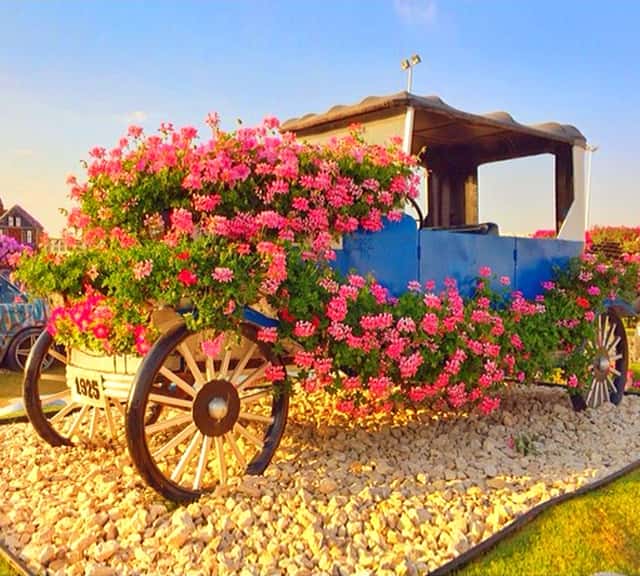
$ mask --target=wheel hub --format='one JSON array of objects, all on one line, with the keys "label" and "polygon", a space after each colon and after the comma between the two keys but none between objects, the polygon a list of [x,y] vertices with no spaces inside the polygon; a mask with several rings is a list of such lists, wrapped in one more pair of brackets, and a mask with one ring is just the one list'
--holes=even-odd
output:
[{"label": "wheel hub", "polygon": [[608,372],[610,367],[610,362],[608,357],[602,357],[599,360],[599,362],[598,367],[601,372]]},{"label": "wheel hub", "polygon": [[208,405],[208,409],[209,415],[212,419],[217,420],[221,420],[227,415],[229,406],[227,402],[224,398],[220,397],[215,397],[210,400]]},{"label": "wheel hub", "polygon": [[202,433],[208,436],[220,436],[231,430],[238,418],[240,407],[239,395],[234,385],[225,380],[214,380],[205,384],[198,392],[194,401],[192,410],[194,423]]},{"label": "wheel hub", "polygon": [[611,366],[611,362],[609,356],[606,352],[602,351],[598,354],[597,354],[594,362],[594,366],[595,372],[597,377],[604,378],[609,373]]}]

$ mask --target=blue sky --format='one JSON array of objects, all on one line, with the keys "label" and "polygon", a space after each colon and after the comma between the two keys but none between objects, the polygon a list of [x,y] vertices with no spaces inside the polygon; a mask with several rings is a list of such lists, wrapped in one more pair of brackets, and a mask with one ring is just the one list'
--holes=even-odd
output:
[{"label": "blue sky", "polygon": [[[637,184],[638,130],[640,126],[640,49],[637,40],[640,2],[470,0],[253,1],[93,2],[51,1],[0,2],[0,196],[6,205],[21,203],[55,235],[63,221],[56,208],[67,205],[65,174],[81,172],[80,161],[94,145],[112,146],[132,121],[152,131],[164,120],[201,127],[207,111],[219,111],[225,127],[232,128],[237,117],[251,124],[271,113],[283,119],[326,109],[334,104],[356,102],[366,95],[391,93],[403,89],[406,81],[398,62],[415,51],[424,59],[414,72],[414,93],[437,94],[454,107],[480,113],[503,109],[523,123],[555,120],[576,125],[599,150],[594,156],[591,223],[640,225],[640,191]],[[481,169],[481,217],[499,222],[504,229],[524,233],[552,225],[552,191],[553,163],[549,156]]]}]

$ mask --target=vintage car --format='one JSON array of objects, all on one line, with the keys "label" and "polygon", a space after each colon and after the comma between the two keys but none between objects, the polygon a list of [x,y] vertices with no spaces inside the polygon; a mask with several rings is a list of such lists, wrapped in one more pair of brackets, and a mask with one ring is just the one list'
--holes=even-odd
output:
[{"label": "vintage car", "polygon": [[4,277],[0,275],[0,361],[12,370],[20,371],[24,369],[31,348],[43,330],[47,317],[46,304],[41,300],[28,301],[26,294]]},{"label": "vintage car", "polygon": [[[473,293],[479,265],[486,265],[529,299],[541,293],[541,282],[551,279],[554,267],[563,268],[583,250],[587,208],[587,161],[590,150],[584,136],[573,126],[556,124],[522,125],[505,112],[483,115],[471,114],[451,107],[436,97],[422,97],[406,92],[389,96],[370,97],[352,106],[337,106],[323,114],[309,115],[286,122],[281,129],[295,133],[301,139],[317,143],[347,132],[354,121],[364,125],[369,142],[382,143],[392,136],[404,136],[404,151],[419,155],[424,183],[422,194],[399,222],[390,223],[377,233],[359,231],[344,236],[338,245],[336,265],[339,270],[371,274],[394,295],[402,294],[410,281],[434,280],[440,287],[448,276],[455,278],[463,296]],[[178,501],[190,501],[234,476],[264,472],[282,437],[288,413],[289,394],[263,377],[268,366],[281,360],[257,338],[258,328],[278,326],[278,319],[248,307],[241,332],[230,336],[234,345],[220,350],[215,359],[201,353],[201,333],[191,333],[177,312],[171,312],[162,334],[145,357],[99,357],[71,349],[60,355],[50,334],[45,331],[36,344],[25,371],[24,401],[29,418],[39,434],[52,446],[73,445],[75,437],[95,438],[97,420],[106,423],[115,437],[114,416],[123,415],[128,445],[133,462],[147,483],[166,497]],[[480,165],[548,153],[555,159],[554,239],[536,239],[505,234],[492,222],[480,223],[478,169]],[[583,395],[571,396],[577,409],[622,401],[628,360],[627,340],[621,318],[637,312],[631,304],[612,300],[596,319],[596,339],[592,355],[593,377]],[[51,354],[67,367],[65,374],[43,374],[40,365]],[[65,401],[65,407],[54,415],[46,412],[42,406],[53,399]],[[47,397],[40,381],[59,381],[61,390]],[[527,201],[514,190],[513,203]]]}]

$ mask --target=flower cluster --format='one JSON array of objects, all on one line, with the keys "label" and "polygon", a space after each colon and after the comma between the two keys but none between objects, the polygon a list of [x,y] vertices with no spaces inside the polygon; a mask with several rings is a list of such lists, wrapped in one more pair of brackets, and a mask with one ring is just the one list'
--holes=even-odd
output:
[{"label": "flower cluster", "polygon": [[21,253],[25,251],[31,252],[31,248],[22,244],[13,238],[0,233],[0,269],[5,269],[7,268],[12,269],[18,261]]},{"label": "flower cluster", "polygon": [[[604,310],[605,300],[630,299],[638,290],[639,268],[637,263],[611,264],[592,254],[585,254],[544,285],[545,293],[531,301],[509,288],[509,278],[499,277],[496,290],[488,280],[493,274],[489,267],[480,267],[475,297],[463,300],[453,279],[447,279],[443,292],[435,293],[435,282],[411,282],[406,293],[395,300],[374,280],[352,275],[341,281],[333,272],[305,267],[292,276],[291,295],[280,313],[279,337],[292,337],[302,346],[292,357],[307,391],[323,389],[338,393],[338,408],[354,416],[377,410],[387,410],[399,400],[457,409],[477,408],[485,413],[495,410],[500,402],[497,392],[513,381],[551,380],[558,372],[571,393],[580,392],[589,381],[589,367],[593,360],[584,350],[584,343],[594,337],[595,315]],[[279,340],[271,328],[270,341]]]},{"label": "flower cluster", "polygon": [[[70,211],[64,236],[68,249],[63,255],[43,251],[23,257],[17,275],[37,294],[60,293],[66,303],[52,312],[49,329],[58,342],[108,353],[146,352],[156,336],[151,320],[153,310],[166,305],[182,311],[190,329],[237,330],[245,308],[263,302],[278,312],[279,326],[258,330],[257,339],[271,344],[295,366],[305,391],[323,390],[337,394],[337,408],[354,416],[390,409],[397,402],[423,403],[460,410],[476,409],[488,414],[500,406],[499,391],[513,381],[533,381],[559,368],[571,391],[579,391],[588,380],[589,358],[580,352],[583,343],[593,335],[595,315],[603,310],[605,300],[638,293],[638,261],[607,262],[589,253],[544,285],[544,293],[532,301],[510,289],[508,276],[491,283],[493,272],[487,267],[479,268],[476,295],[464,300],[452,278],[437,292],[434,282],[411,282],[405,294],[395,299],[375,279],[352,275],[342,279],[331,267],[333,236],[359,230],[378,231],[386,220],[397,220],[407,199],[417,195],[411,168],[415,161],[404,154],[396,142],[386,147],[365,144],[357,132],[323,146],[308,145],[276,132],[277,120],[267,119],[260,127],[223,132],[214,115],[209,118],[214,136],[201,143],[192,127],[177,129],[163,123],[160,133],[146,137],[136,126],[111,150],[95,148],[87,165],[88,181],[82,184],[70,176],[71,195],[78,205]],[[215,356],[224,342],[221,336],[202,342],[204,353]],[[287,379],[282,367],[270,365],[265,376],[275,382]]]},{"label": "flower cluster", "polygon": [[[361,228],[373,231],[383,228],[383,218],[397,219],[407,198],[418,194],[411,170],[414,160],[403,152],[397,142],[386,147],[365,144],[357,130],[324,146],[300,143],[290,134],[277,134],[278,121],[270,118],[257,128],[241,128],[230,134],[219,129],[215,116],[211,116],[212,138],[201,142],[194,127],[177,128],[163,123],[158,134],[145,136],[140,128],[132,127],[113,149],[94,148],[86,165],[88,180],[82,184],[72,175],[67,180],[76,205],[68,214],[68,224],[63,234],[68,252],[59,255],[45,250],[22,259],[18,275],[35,294],[59,293],[68,301],[66,318],[71,315],[78,300],[88,292],[106,297],[113,312],[113,324],[135,324],[149,317],[149,310],[160,305],[192,310],[184,315],[191,328],[235,329],[241,321],[243,308],[266,298],[277,301],[282,298],[291,259],[301,259],[321,266],[336,256],[331,248],[333,236]],[[114,338],[111,333],[78,340],[78,331],[90,334],[91,328],[80,323],[76,332],[62,330],[55,333],[64,344],[91,343],[93,348],[123,352],[135,342]]]},{"label": "flower cluster", "polygon": [[52,308],[48,323],[48,330],[57,341],[64,342],[71,342],[88,350],[98,350],[110,354],[120,350],[129,350],[134,349],[140,355],[145,355],[157,333],[149,324],[149,314],[144,314],[139,318],[137,324],[122,322],[122,318],[116,318],[115,308],[110,300],[88,287],[86,295],[77,299],[69,299],[66,304]]}]

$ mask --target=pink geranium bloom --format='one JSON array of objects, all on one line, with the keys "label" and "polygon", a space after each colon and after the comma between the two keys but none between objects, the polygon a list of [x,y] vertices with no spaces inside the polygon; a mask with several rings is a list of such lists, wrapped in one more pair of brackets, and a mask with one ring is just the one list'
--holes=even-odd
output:
[{"label": "pink geranium bloom", "polygon": [[278,333],[277,328],[273,327],[266,328],[261,328],[258,330],[257,337],[258,340],[263,342],[272,343],[276,342],[278,338]]},{"label": "pink geranium bloom", "polygon": [[205,355],[211,358],[216,358],[220,353],[224,344],[225,336],[226,334],[222,333],[212,339],[203,340],[201,344],[201,348]]},{"label": "pink geranium bloom", "polygon": [[194,225],[191,212],[183,208],[178,208],[173,211],[171,215],[171,222],[175,230],[180,233],[187,234],[192,233],[194,229]]},{"label": "pink geranium bloom", "polygon": [[216,267],[212,273],[213,279],[222,283],[228,283],[232,281],[234,277],[234,271],[229,268],[225,267]]}]

